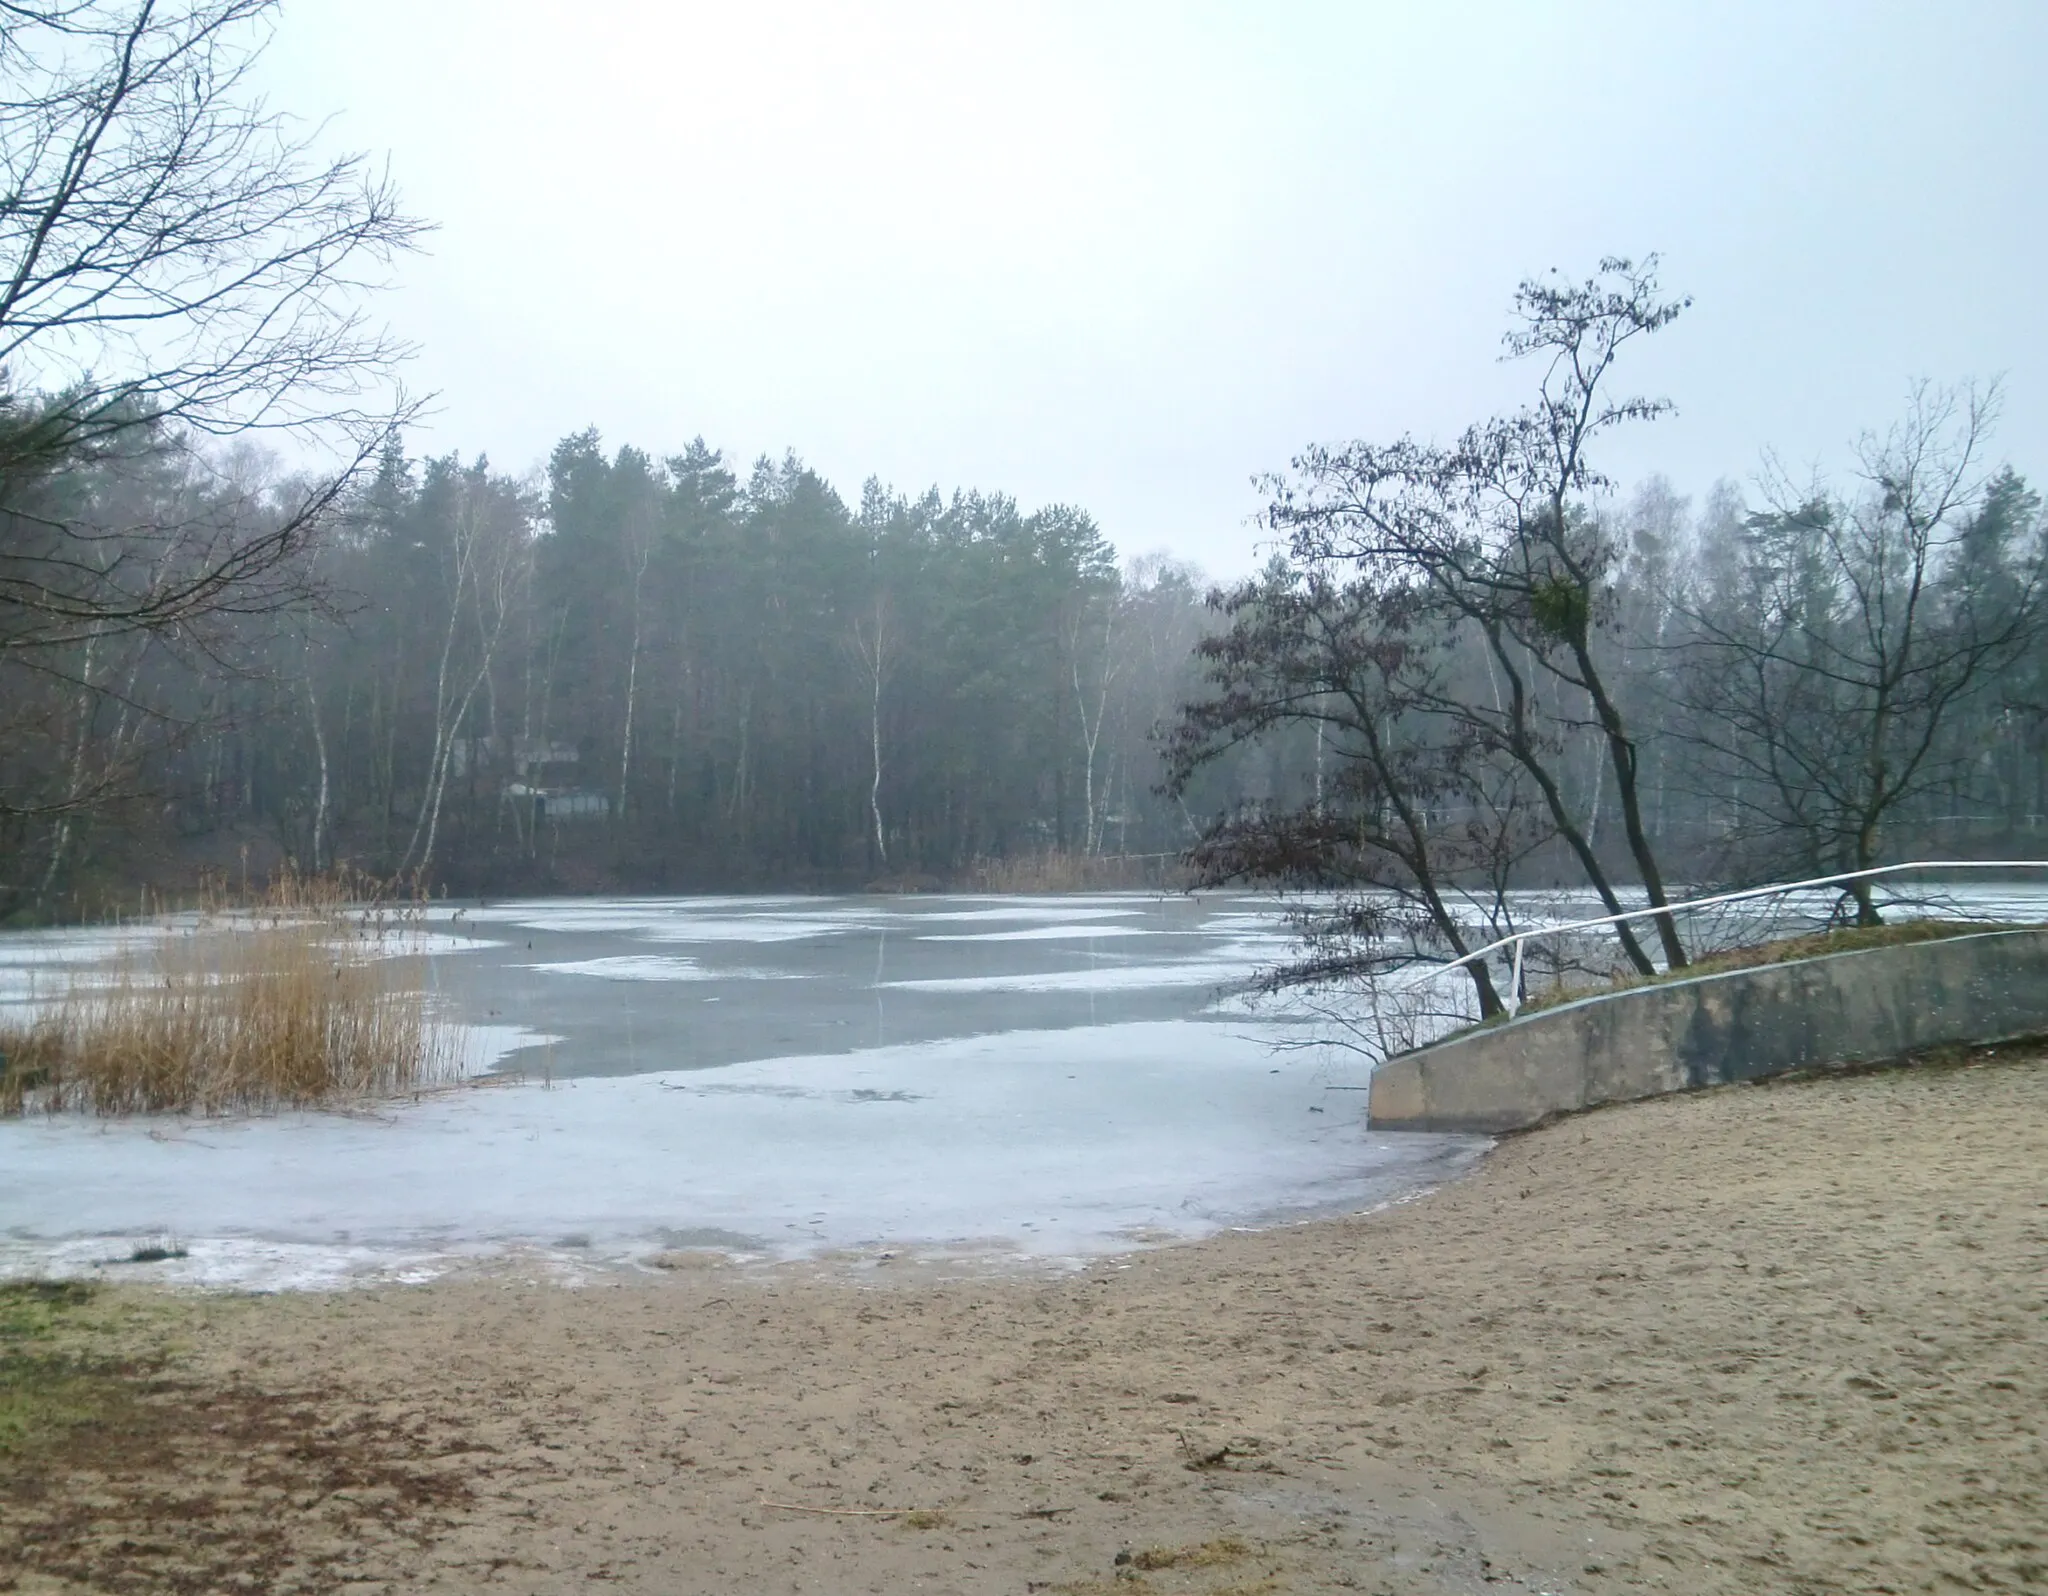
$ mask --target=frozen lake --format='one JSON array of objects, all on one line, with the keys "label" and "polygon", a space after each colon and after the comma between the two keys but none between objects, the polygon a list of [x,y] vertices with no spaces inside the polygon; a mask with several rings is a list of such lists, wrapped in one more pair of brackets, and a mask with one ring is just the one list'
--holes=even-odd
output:
[{"label": "frozen lake", "polygon": [[[507,1254],[566,1274],[700,1246],[764,1261],[822,1257],[853,1268],[912,1258],[958,1267],[1057,1263],[1240,1226],[1346,1211],[1412,1194],[1465,1166],[1485,1145],[1474,1138],[1370,1135],[1362,1126],[1364,1063],[1345,1052],[1275,1047],[1300,1032],[1281,1019],[1248,1017],[1229,995],[1287,948],[1271,907],[1253,898],[1110,895],[544,900],[436,910],[421,941],[442,1013],[464,1025],[471,1065],[509,1078],[359,1115],[299,1114],[230,1119],[107,1122],[65,1118],[0,1122],[0,1272],[87,1271],[260,1288],[427,1276]],[[124,939],[97,931],[0,938],[0,1001],[23,1002],[121,952]],[[188,1256],[146,1266],[124,1263],[135,1245],[170,1237]]]},{"label": "frozen lake", "polygon": [[[458,1025],[468,1068],[503,1078],[360,1114],[298,1113],[231,1120],[0,1120],[0,1274],[90,1272],[262,1288],[425,1277],[497,1259],[568,1276],[698,1247],[765,1261],[813,1258],[856,1269],[923,1258],[946,1268],[1043,1267],[1232,1227],[1355,1210],[1424,1190],[1470,1163],[1486,1145],[1474,1138],[1371,1134],[1363,1126],[1365,1061],[1341,1048],[1300,1047],[1307,1029],[1242,1002],[1243,985],[1289,945],[1271,903],[1246,896],[1066,895],[549,900],[435,909],[417,937],[442,1016]],[[148,940],[147,928],[0,935],[0,1004],[32,1003]],[[1919,911],[2048,920],[2048,890],[1973,882]],[[1556,923],[1599,912],[1588,894],[1531,895],[1520,913]],[[188,1256],[146,1266],[125,1262],[135,1247],[168,1237]],[[1745,911],[1727,933],[1758,934],[1756,911]]]}]

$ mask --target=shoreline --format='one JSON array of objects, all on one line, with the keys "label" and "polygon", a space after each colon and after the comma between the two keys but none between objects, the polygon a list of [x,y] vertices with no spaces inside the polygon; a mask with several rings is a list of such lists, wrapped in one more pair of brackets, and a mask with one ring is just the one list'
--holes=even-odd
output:
[{"label": "shoreline", "polygon": [[1225,1226],[1361,1209],[1440,1181],[1486,1146],[1484,1137],[1388,1136],[1356,1126],[1357,1093],[1332,1093],[1317,1070],[1270,1056],[1265,1039],[1231,1023],[1181,1019],[1001,1033],[722,1065],[715,1073],[669,1070],[446,1093],[365,1117],[307,1112],[178,1124],[41,1118],[0,1124],[10,1236],[0,1239],[0,1269],[76,1273],[127,1248],[114,1238],[177,1236],[192,1256],[150,1267],[161,1280],[246,1288],[336,1285],[391,1269],[408,1278],[476,1268],[477,1255],[521,1243],[575,1274],[704,1244],[759,1256],[1013,1254],[1048,1262],[1129,1252],[1134,1242],[1210,1233]]},{"label": "shoreline", "polygon": [[[41,1494],[16,1492],[15,1536],[39,1535],[22,1590],[71,1590],[51,1561],[104,1583],[165,1583],[180,1568],[224,1583],[260,1540],[275,1589],[554,1591],[592,1580],[645,1592],[850,1591],[1169,1593],[1761,1592],[2035,1586],[2047,1580],[2048,1056],[2033,1048],[1878,1073],[1725,1089],[1604,1109],[1505,1140],[1467,1177],[1381,1212],[1164,1247],[1053,1280],[756,1280],[714,1263],[572,1290],[485,1278],[321,1296],[199,1299],[125,1290],[109,1295],[173,1319],[182,1398],[294,1414],[275,1433],[244,1417],[232,1448],[199,1425],[175,1445],[175,1472],[48,1459]],[[65,1527],[36,1506],[91,1494],[97,1517]]]}]

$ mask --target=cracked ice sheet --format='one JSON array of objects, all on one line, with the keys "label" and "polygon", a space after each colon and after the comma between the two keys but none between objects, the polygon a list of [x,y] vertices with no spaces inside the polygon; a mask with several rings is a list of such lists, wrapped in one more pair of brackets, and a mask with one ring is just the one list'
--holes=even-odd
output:
[{"label": "cracked ice sheet", "polygon": [[[1090,939],[1177,934],[1157,932],[1147,928],[1086,923],[1051,925],[1004,931],[967,933],[918,933],[918,940],[934,942],[1005,942],[1014,941]],[[924,918],[950,918],[939,916],[929,916]]]},{"label": "cracked ice sheet", "polygon": [[768,943],[838,935],[861,930],[904,930],[935,922],[978,922],[1051,921],[1066,924],[1127,917],[1138,912],[1134,909],[1052,907],[1025,908],[1019,907],[969,911],[903,911],[865,906],[833,914],[792,916],[766,915],[728,918],[681,916],[652,919],[635,928],[649,940],[678,943],[727,941]]},{"label": "cracked ice sheet", "polygon": [[109,962],[158,945],[169,932],[161,924],[143,924],[118,928],[94,927],[73,930],[13,932],[0,935],[0,970],[32,970]]},{"label": "cracked ice sheet", "polygon": [[[787,896],[763,898],[715,897],[663,899],[606,899],[538,900],[480,905],[459,911],[463,920],[480,925],[507,925],[526,930],[577,933],[632,933],[685,924],[768,927],[805,923],[809,928],[796,934],[815,935],[825,928],[841,928],[815,916],[829,901],[810,897]],[[791,922],[786,913],[799,908],[810,911],[802,922]]]},{"label": "cracked ice sheet", "polygon": [[489,1074],[513,1055],[531,1048],[550,1047],[564,1042],[567,1038],[515,1024],[451,1023],[442,1027],[447,1049],[445,1056],[452,1066],[452,1073],[461,1078],[471,1078]]},{"label": "cracked ice sheet", "polygon": [[669,981],[774,980],[803,978],[791,972],[737,968],[706,969],[693,959],[652,955],[618,955],[575,961],[527,964],[516,967],[549,973],[591,976],[610,980]]},{"label": "cracked ice sheet", "polygon": [[1286,947],[1285,939],[1238,936],[1217,947],[1168,963],[1103,963],[1076,969],[1034,972],[1011,972],[961,977],[903,979],[878,983],[882,988],[940,994],[1009,993],[1099,993],[1197,986],[1233,986],[1244,982],[1277,960]]},{"label": "cracked ice sheet", "polygon": [[926,908],[915,899],[875,898],[851,902],[809,896],[653,898],[512,901],[452,911],[448,918],[486,928],[500,925],[538,932],[577,934],[629,934],[660,942],[776,942],[822,938],[855,931],[898,930],[935,922],[1080,922],[1136,916],[1161,900],[1154,895],[1087,895],[1021,899],[953,897],[943,901],[973,905],[961,908]]},{"label": "cracked ice sheet", "polygon": [[120,971],[83,969],[66,966],[25,969],[0,965],[0,1005],[37,1010],[61,1008],[69,994],[119,987],[124,979]]},{"label": "cracked ice sheet", "polygon": [[785,1259],[883,1244],[1043,1262],[1130,1250],[1134,1234],[1169,1239],[1374,1205],[1422,1190],[1463,1168],[1487,1145],[1482,1138],[1373,1135],[1303,1056],[1271,1053],[1264,1034],[1198,1021],[1157,1021],[1070,1031],[1028,1031],[681,1072],[442,1092],[371,1117],[295,1113],[233,1120],[105,1121],[66,1117],[0,1122],[0,1274],[84,1272],[143,1238],[176,1237],[209,1284],[268,1289],[477,1265],[477,1260],[573,1247],[584,1264],[631,1262],[688,1235],[720,1234],[740,1253]]},{"label": "cracked ice sheet", "polygon": [[391,929],[381,934],[369,933],[350,939],[347,945],[362,955],[379,958],[432,956],[490,950],[503,945],[494,939],[431,931],[407,927]]},{"label": "cracked ice sheet", "polygon": [[[237,916],[194,925],[170,918],[111,929],[102,927],[56,932],[29,932],[0,934],[0,981],[18,978],[18,974],[133,961],[169,944],[184,941],[203,948],[211,937],[227,938],[269,928],[272,922]],[[366,957],[385,958],[469,952],[501,945],[492,940],[401,924],[378,926],[371,922],[333,939],[336,947]]]},{"label": "cracked ice sheet", "polygon": [[1256,966],[1247,962],[1191,960],[1172,964],[1104,966],[1089,969],[947,978],[914,979],[880,983],[889,989],[937,993],[994,993],[1106,992],[1182,986],[1223,985],[1245,980]]},{"label": "cracked ice sheet", "polygon": [[525,930],[572,934],[632,934],[659,942],[727,941],[769,943],[835,935],[861,928],[859,920],[814,917],[790,918],[770,913],[712,916],[681,909],[656,906],[634,911],[623,907],[571,908],[512,913],[497,910],[479,911],[472,917],[481,923],[508,924]]},{"label": "cracked ice sheet", "polygon": [[960,922],[1045,921],[1076,922],[1122,918],[1141,913],[1141,907],[1075,906],[1060,899],[1043,903],[968,910],[905,911],[905,917],[921,922]]},{"label": "cracked ice sheet", "polygon": [[834,936],[863,928],[860,921],[819,919],[787,919],[771,916],[720,919],[681,917],[653,922],[638,929],[649,940],[666,943],[731,942],[764,944]]}]

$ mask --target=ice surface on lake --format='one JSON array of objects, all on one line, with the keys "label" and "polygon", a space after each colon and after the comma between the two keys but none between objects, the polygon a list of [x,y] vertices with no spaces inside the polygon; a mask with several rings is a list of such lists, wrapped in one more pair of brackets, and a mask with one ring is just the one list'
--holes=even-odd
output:
[{"label": "ice surface on lake", "polygon": [[1088,924],[1077,925],[1053,925],[1006,931],[967,933],[915,933],[921,940],[939,942],[992,942],[1118,938],[1159,934],[1140,927]]},{"label": "ice surface on lake", "polygon": [[827,936],[853,929],[858,922],[768,914],[740,916],[700,914],[652,906],[640,911],[602,910],[520,911],[478,910],[471,916],[479,925],[508,924],[526,930],[576,934],[630,933],[660,942],[781,942]]},{"label": "ice surface on lake", "polygon": [[475,1088],[398,1104],[376,1117],[299,1114],[212,1121],[34,1119],[5,1126],[0,1273],[82,1269],[125,1256],[136,1238],[175,1237],[192,1256],[165,1277],[264,1288],[443,1270],[503,1247],[567,1245],[589,1260],[632,1260],[694,1234],[733,1237],[736,1249],[775,1259],[882,1246],[945,1248],[1068,1260],[1129,1249],[1135,1236],[1201,1236],[1222,1227],[1370,1206],[1446,1177],[1484,1146],[1474,1138],[1369,1135],[1359,1127],[1357,1093],[1329,1093],[1329,1075],[1237,1028],[1173,1021],[961,1038],[845,1054],[765,1060],[719,1070]]},{"label": "ice surface on lake", "polygon": [[664,940],[789,940],[827,934],[842,927],[828,920],[791,918],[779,911],[798,905],[816,906],[822,901],[814,898],[782,897],[761,899],[702,898],[678,899],[540,900],[475,906],[462,911],[465,920],[478,927],[501,925],[546,932],[577,933],[636,933]]},{"label": "ice surface on lake", "polygon": [[1213,986],[1244,979],[1255,966],[1248,962],[1188,962],[1174,964],[1103,966],[1097,968],[960,977],[911,979],[883,983],[894,990],[940,993],[995,993],[1116,992],[1160,987]]},{"label": "ice surface on lake", "polygon": [[494,942],[473,936],[425,930],[414,927],[395,927],[380,932],[372,931],[351,940],[349,946],[355,951],[368,957],[421,957],[474,952],[494,946]]},{"label": "ice surface on lake", "polygon": [[[52,1278],[83,1276],[185,1287],[267,1290],[329,1290],[354,1285],[423,1283],[447,1272],[463,1256],[444,1248],[414,1251],[331,1242],[316,1244],[270,1241],[242,1236],[187,1239],[170,1232],[145,1230],[127,1234],[80,1238],[52,1245],[37,1255],[39,1273]],[[136,1250],[147,1247],[173,1251],[173,1256],[146,1263],[133,1261]],[[7,1272],[10,1246],[0,1238],[0,1274]]]},{"label": "ice surface on lake", "polygon": [[121,928],[96,927],[0,934],[0,970],[36,970],[56,966],[86,965],[118,958],[154,947],[164,939],[167,928],[161,923],[149,922]]},{"label": "ice surface on lake", "polygon": [[[111,928],[102,927],[0,934],[0,1002],[14,992],[26,997],[31,983],[42,990],[76,983],[75,971],[96,965],[147,964],[165,944],[204,935],[210,925],[230,930],[262,928],[279,922],[242,916],[220,916],[201,922],[187,914]],[[379,925],[366,922],[361,930],[338,940],[335,947],[363,957],[419,957],[469,952],[495,944],[458,930],[438,931],[409,923]],[[102,971],[103,978],[112,979],[113,971]]]},{"label": "ice surface on lake", "polygon": [[0,966],[0,1005],[30,1012],[60,1008],[69,993],[116,986],[122,981],[119,972],[66,967],[25,969]]},{"label": "ice surface on lake", "polygon": [[519,1025],[459,1022],[446,1027],[451,1065],[457,1075],[467,1078],[485,1075],[524,1050],[561,1044],[565,1038]]},{"label": "ice surface on lake", "polygon": [[1276,994],[1237,991],[1224,993],[1205,1005],[1201,1011],[1203,1015],[1291,1024],[1310,1023],[1323,1018],[1315,1008],[1284,992]]},{"label": "ice surface on lake", "polygon": [[[988,1258],[1067,1259],[1271,1217],[1370,1203],[1437,1179],[1477,1144],[1374,1138],[1361,1129],[1359,1095],[1324,1090],[1354,1062],[1270,1051],[1271,1023],[1202,1018],[1202,1008],[1284,947],[1251,900],[1094,894],[1075,898],[614,899],[433,908],[405,928],[429,971],[436,1017],[455,1022],[453,1063],[466,1076],[510,1069],[520,1079],[435,1091],[363,1114],[293,1114],[217,1121],[34,1119],[0,1124],[0,1270],[158,1271],[149,1278],[278,1287],[412,1278],[508,1256],[573,1273],[704,1236],[766,1259],[861,1247],[948,1249]],[[62,975],[93,979],[139,942],[137,938],[0,939],[0,969],[25,978],[62,951]],[[156,1265],[124,1263],[137,1241],[173,1235],[188,1255]]]},{"label": "ice surface on lake", "polygon": [[574,961],[526,964],[520,967],[549,973],[585,975],[614,980],[666,981],[697,981],[717,978],[693,959],[650,955],[618,955]]},{"label": "ice surface on lake", "polygon": [[907,914],[903,918],[924,922],[957,922],[1035,920],[1068,923],[1132,917],[1142,912],[1139,908],[1095,905],[1071,905],[1064,899],[1051,899],[1035,903],[971,910],[941,910]]},{"label": "ice surface on lake", "polygon": [[[767,1259],[879,1246],[1054,1260],[1129,1247],[1135,1235],[1171,1236],[1378,1201],[1441,1178],[1479,1144],[1369,1134],[1360,1091],[1364,1061],[1310,1029],[1314,1004],[1249,996],[1251,978],[1289,953],[1281,915],[1249,896],[1057,896],[618,898],[431,907],[393,936],[422,957],[438,1019],[465,1023],[452,1042],[460,1072],[520,1077],[424,1094],[365,1115],[293,1114],[222,1121],[33,1119],[0,1122],[0,1272],[80,1271],[274,1287],[420,1277],[510,1256],[568,1275],[704,1236]],[[67,983],[101,981],[189,922],[0,937],[0,1001],[47,1001]],[[2048,890],[1999,884],[1947,889],[1956,911],[2048,920]],[[1540,894],[1517,905],[1521,923],[1599,912],[1582,894]],[[170,1233],[189,1255],[157,1266],[122,1263],[138,1241]]]},{"label": "ice surface on lake", "polygon": [[797,972],[745,967],[708,968],[691,958],[651,955],[622,955],[572,961],[523,965],[519,967],[558,974],[584,975],[613,980],[670,981],[782,980],[803,978]]},{"label": "ice surface on lake", "polygon": [[855,927],[841,921],[767,916],[742,918],[695,918],[687,916],[644,928],[643,934],[656,941],[675,943],[719,942],[768,943],[804,940],[841,934]]}]

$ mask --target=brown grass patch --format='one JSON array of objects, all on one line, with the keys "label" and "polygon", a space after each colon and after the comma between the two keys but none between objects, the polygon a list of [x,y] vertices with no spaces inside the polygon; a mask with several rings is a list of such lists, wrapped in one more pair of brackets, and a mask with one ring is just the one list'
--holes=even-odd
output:
[{"label": "brown grass patch", "polygon": [[[1182,1546],[1157,1546],[1117,1554],[1110,1579],[1086,1579],[1050,1587],[1061,1596],[1142,1596],[1142,1592],[1171,1590],[1195,1596],[1267,1596],[1278,1589],[1277,1579],[1270,1575],[1214,1586],[1202,1582],[1188,1583],[1188,1577],[1236,1565],[1253,1556],[1256,1548],[1237,1536],[1226,1536]],[[1177,1576],[1164,1587],[1147,1580],[1145,1576],[1167,1573]]]},{"label": "brown grass patch", "polygon": [[1148,1572],[1176,1569],[1206,1568],[1238,1562],[1251,1554],[1252,1547],[1240,1538],[1226,1536],[1202,1543],[1174,1548],[1153,1547],[1132,1554],[1129,1566]]},{"label": "brown grass patch", "polygon": [[286,876],[247,909],[215,905],[108,971],[80,973],[56,1002],[28,1020],[0,1029],[0,1114],[73,1110],[102,1114],[245,1111],[393,1094],[434,1082],[448,1074],[446,1039],[427,1014],[422,961],[401,951],[415,914],[357,904],[353,881]]},{"label": "brown grass patch", "polygon": [[447,1460],[462,1450],[401,1423],[356,1411],[339,1392],[210,1387],[176,1377],[172,1344],[180,1311],[74,1283],[0,1286],[0,1590],[14,1590],[21,1575],[107,1592],[211,1592],[229,1589],[329,1591],[343,1584],[346,1566],[374,1546],[425,1545],[470,1499],[469,1487]]},{"label": "brown grass patch", "polygon": [[[1632,971],[1617,973],[1607,980],[1580,984],[1567,982],[1528,997],[1518,1011],[1524,1015],[1591,997],[1678,981],[1869,949],[1909,945],[1995,931],[2039,928],[2031,925],[1926,919],[1916,919],[1867,927],[1849,926],[1704,954],[1683,968],[1646,976]],[[1482,1023],[1489,1026],[1507,1022],[1504,1015]]]}]

